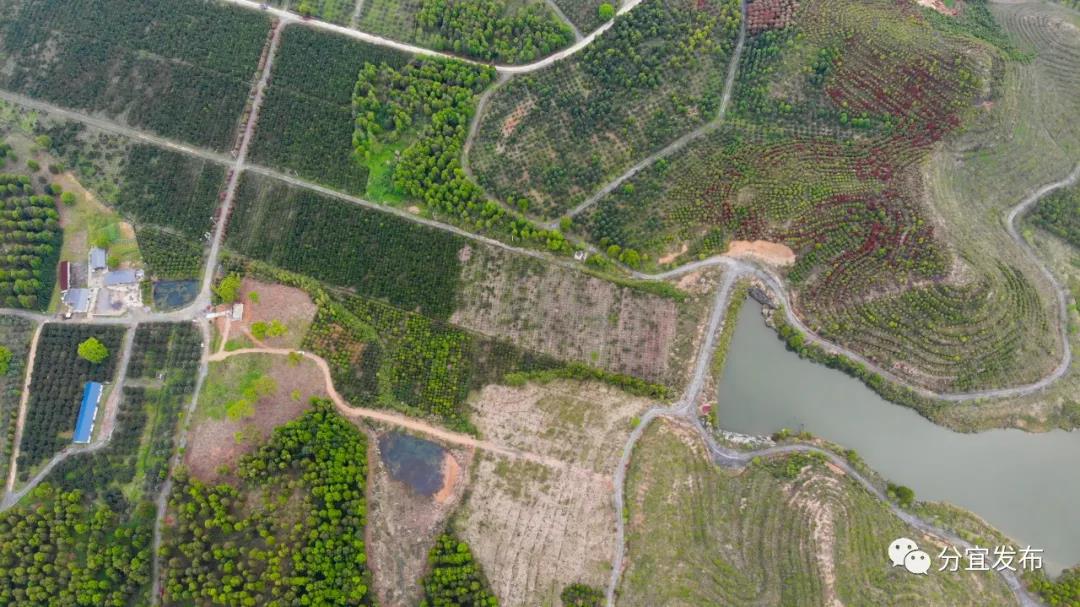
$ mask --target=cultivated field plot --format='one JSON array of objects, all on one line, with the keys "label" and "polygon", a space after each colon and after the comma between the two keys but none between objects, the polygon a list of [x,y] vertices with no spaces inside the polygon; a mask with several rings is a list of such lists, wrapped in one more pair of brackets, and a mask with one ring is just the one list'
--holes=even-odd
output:
[{"label": "cultivated field plot", "polygon": [[684,428],[660,421],[648,428],[636,448],[627,477],[627,566],[618,589],[618,604],[631,606],[723,604],[738,605],[801,605],[874,604],[968,605],[1011,604],[1014,599],[1000,578],[992,572],[933,573],[920,577],[890,566],[883,549],[895,537],[908,537],[936,556],[942,544],[901,523],[881,502],[839,471],[811,457],[796,455],[760,463],[736,474],[713,466],[698,438]]},{"label": "cultivated field plot", "polygon": [[[0,296],[5,307],[15,308],[42,309],[48,304],[55,285],[56,264],[59,260],[63,237],[56,206],[57,202],[52,195],[36,190],[29,175],[19,175],[2,173],[0,179],[0,238],[3,243],[0,259]],[[3,164],[3,154],[0,150],[0,164]]]},{"label": "cultivated field plot", "polygon": [[120,188],[114,203],[118,211],[140,224],[146,223],[166,227],[200,245],[204,235],[211,230],[220,192],[225,186],[225,170],[223,166],[181,154],[145,145],[135,145],[121,164],[119,176]]},{"label": "cultivated field plot", "polygon": [[376,211],[245,173],[242,179],[230,222],[226,245],[241,254],[295,272],[303,273],[337,286],[349,288],[362,295],[382,299],[407,310],[416,310],[437,318],[446,318],[453,311],[460,271],[459,251],[464,245],[464,238]]},{"label": "cultivated field plot", "polygon": [[[70,442],[80,405],[85,383],[89,381],[108,382],[112,380],[120,354],[121,342],[126,329],[121,326],[97,325],[71,325],[48,323],[42,329],[32,370],[29,399],[18,461],[20,480],[28,479],[32,467],[44,461]],[[94,364],[78,356],[78,344],[92,337],[100,341],[110,353],[102,363]]]},{"label": "cultivated field plot", "polygon": [[542,0],[472,0],[465,2],[458,0],[364,0],[356,25],[359,29],[394,39],[485,61],[500,63],[525,63],[538,59],[570,44],[574,38],[571,30]]},{"label": "cultivated field plot", "polygon": [[517,77],[495,92],[480,123],[478,137],[468,159],[481,185],[498,197],[519,206],[522,198],[536,215],[555,216],[577,204],[606,181],[689,130],[714,118],[719,108],[727,65],[740,25],[739,3],[729,0],[648,0],[617,21],[615,26],[581,52],[538,73]]},{"label": "cultivated field plot", "polygon": [[[955,216],[943,223],[934,206],[939,197],[921,170],[939,142],[946,141],[963,121],[978,122],[1001,96],[1002,66],[1019,55],[981,3],[968,3],[962,16],[950,21],[932,11],[881,2],[822,0],[798,4],[760,0],[751,4],[748,43],[733,96],[732,121],[644,170],[588,211],[578,226],[591,240],[639,253],[647,265],[660,267],[726,251],[733,240],[775,242],[791,248],[798,257],[786,274],[798,311],[818,333],[853,349],[915,383],[938,390],[968,390],[1034,381],[1053,368],[1059,351],[1051,308],[1015,255],[972,247],[984,235],[957,234],[972,222]],[[984,226],[1007,240],[995,216]]]},{"label": "cultivated field plot", "polygon": [[163,135],[220,150],[229,150],[268,35],[269,21],[260,13],[204,1],[178,3],[165,0],[93,0],[74,4],[63,0],[3,0],[0,10],[7,17],[0,29],[0,46],[8,60],[8,68],[0,73],[0,86],[60,105],[102,114]]},{"label": "cultivated field plot", "polygon": [[470,246],[463,265],[459,303],[450,320],[459,326],[567,361],[576,361],[616,373],[630,375],[671,386],[680,386],[690,368],[685,363],[691,356],[699,322],[703,322],[706,296],[685,294],[683,301],[614,284],[581,272],[487,247]]},{"label": "cultivated field plot", "polygon": [[13,316],[0,316],[0,383],[0,478],[6,478],[11,459],[17,415],[22,393],[32,335],[35,329],[35,324],[28,320]]},{"label": "cultivated field plot", "polygon": [[364,194],[369,170],[354,158],[353,138],[354,120],[352,101],[358,75],[365,64],[400,66],[409,61],[409,55],[305,27],[289,27],[284,30],[273,70],[273,78],[260,111],[260,123],[265,126],[256,130],[251,149],[251,161],[281,169],[318,183],[357,194]]},{"label": "cultivated field plot", "polygon": [[469,543],[503,606],[559,604],[557,597],[564,587],[575,582],[603,588],[608,580],[615,541],[611,478],[632,427],[632,419],[651,406],[650,402],[595,383],[557,382],[542,386],[530,384],[521,388],[487,387],[472,402],[477,427],[482,436],[508,446],[528,451],[550,460],[550,464],[478,453],[466,499],[451,523],[459,535]]}]

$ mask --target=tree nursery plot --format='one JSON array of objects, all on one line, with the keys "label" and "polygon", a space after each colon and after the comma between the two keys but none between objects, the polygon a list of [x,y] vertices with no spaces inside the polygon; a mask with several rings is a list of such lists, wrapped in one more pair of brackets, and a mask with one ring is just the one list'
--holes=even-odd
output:
[{"label": "tree nursery plot", "polygon": [[115,205],[121,213],[134,219],[139,223],[148,223],[170,228],[183,234],[189,241],[201,242],[205,233],[211,231],[213,217],[219,203],[219,193],[225,187],[225,168],[219,165],[178,153],[146,145],[137,145],[132,148],[122,164],[120,172],[120,188]]},{"label": "tree nursery plot", "polygon": [[357,24],[360,29],[431,48],[485,61],[500,63],[525,63],[538,59],[570,44],[573,39],[572,29],[542,2],[531,0],[365,0]]},{"label": "tree nursery plot", "polygon": [[506,201],[522,199],[536,214],[551,217],[569,209],[628,167],[695,127],[714,119],[719,109],[729,59],[740,28],[739,2],[727,0],[648,0],[616,21],[615,25],[577,55],[538,72],[515,78],[496,91],[480,123],[477,141],[468,159],[482,187]]},{"label": "tree nursery plot", "polygon": [[354,124],[353,95],[360,69],[366,64],[401,66],[409,60],[409,55],[358,41],[344,36],[301,27],[289,27],[283,32],[278,55],[274,65],[273,78],[260,113],[260,123],[274,127],[257,129],[252,143],[251,156],[253,161],[295,173],[307,179],[357,194],[364,194],[369,175],[366,164],[355,160],[352,139]]},{"label": "tree nursery plot", "polygon": [[29,175],[0,174],[0,241],[4,255],[0,256],[0,293],[4,306],[14,308],[41,309],[47,306],[54,288],[56,265],[59,260],[63,236],[56,207],[57,202],[50,193],[37,193]]},{"label": "tree nursery plot", "polygon": [[0,46],[14,67],[0,75],[0,86],[67,107],[105,114],[160,134],[220,150],[229,150],[268,35],[268,20],[259,13],[205,1],[177,3],[166,0],[97,0],[74,3],[58,0],[5,0],[0,6],[0,11],[8,17],[0,27]]},{"label": "tree nursery plot", "polygon": [[[89,381],[108,382],[113,379],[120,353],[120,347],[126,328],[121,326],[47,323],[42,330],[32,371],[29,400],[18,461],[20,479],[28,479],[32,467],[45,461],[64,446],[70,443],[80,405],[85,383]],[[89,338],[96,338],[108,351],[108,355],[101,363],[93,363],[79,356],[77,347]]]},{"label": "tree nursery plot", "polygon": [[460,270],[458,254],[464,242],[461,237],[426,227],[386,214],[272,181],[244,175],[230,222],[227,243],[230,248],[244,255],[339,286],[351,288],[363,295],[381,299],[408,310],[417,310],[437,318],[446,318],[453,310]]},{"label": "tree nursery plot", "polygon": [[556,4],[567,18],[584,34],[594,30],[611,17],[608,16],[608,9],[602,7],[606,4],[610,9],[610,13],[614,13],[620,3],[616,0],[554,0]]}]

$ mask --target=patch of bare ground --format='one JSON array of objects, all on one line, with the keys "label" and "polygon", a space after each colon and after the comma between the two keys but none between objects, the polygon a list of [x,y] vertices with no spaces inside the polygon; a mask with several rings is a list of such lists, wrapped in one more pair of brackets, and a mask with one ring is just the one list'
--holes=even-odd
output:
[{"label": "patch of bare ground", "polygon": [[[240,457],[267,439],[275,428],[298,417],[307,409],[309,400],[313,397],[327,398],[323,376],[314,363],[306,359],[294,363],[282,356],[264,356],[270,363],[266,373],[276,381],[276,392],[258,400],[251,417],[235,420],[224,417],[217,419],[197,414],[190,433],[184,462],[193,475],[209,483],[219,479],[218,469],[223,465],[234,466]],[[210,377],[207,381],[213,381],[213,376],[222,366],[234,362],[235,358],[221,363],[213,363],[210,368]]]},{"label": "patch of bare ground", "polygon": [[730,243],[726,254],[733,257],[754,259],[770,265],[781,266],[786,266],[794,264],[797,257],[791,248],[781,243],[776,243],[762,240],[748,241],[735,240]]},{"label": "patch of bare ground", "polygon": [[608,578],[615,541],[615,513],[611,499],[613,473],[632,426],[631,420],[652,405],[646,399],[630,397],[603,384],[561,381],[543,385],[529,384],[522,387],[488,386],[472,397],[473,419],[481,435],[494,442],[558,459],[561,465],[547,465],[485,453],[479,454],[470,474],[471,484],[459,513],[455,516],[454,527],[471,546],[502,605],[557,605],[562,587],[577,581],[602,588]]},{"label": "patch of bare ground", "polygon": [[303,290],[282,285],[262,282],[249,278],[244,278],[241,284],[241,301],[244,305],[243,321],[234,322],[231,329],[232,333],[247,333],[255,322],[269,323],[275,320],[279,321],[287,327],[287,332],[283,335],[275,337],[267,337],[260,340],[266,346],[278,348],[298,348],[317,311],[317,307]]},{"label": "patch of bare ground", "polygon": [[672,354],[681,317],[688,310],[671,299],[616,285],[580,272],[484,247],[474,250],[463,266],[463,290],[461,304],[452,317],[452,322],[487,335],[511,340],[516,344],[566,360],[577,361],[611,371],[633,375],[652,381],[671,382],[681,379],[684,369],[673,363]]},{"label": "patch of bare ground", "polygon": [[459,504],[468,484],[467,471],[472,460],[473,450],[464,448],[448,450],[444,458],[444,486],[434,497],[427,497],[419,494],[402,482],[393,480],[382,461],[376,434],[368,431],[369,444],[368,513],[367,538],[368,562],[373,574],[373,589],[381,606],[388,607],[412,607],[419,604],[422,594],[420,582],[427,565],[427,556],[436,536],[444,526],[448,516]]}]

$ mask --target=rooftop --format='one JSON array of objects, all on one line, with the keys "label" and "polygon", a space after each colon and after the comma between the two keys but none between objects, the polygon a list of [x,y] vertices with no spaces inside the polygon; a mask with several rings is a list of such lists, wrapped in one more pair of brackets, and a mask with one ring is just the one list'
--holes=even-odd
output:
[{"label": "rooftop", "polygon": [[95,247],[90,250],[89,256],[90,266],[90,270],[96,270],[105,269],[107,266],[107,255],[105,250]]},{"label": "rooftop", "polygon": [[90,290],[83,288],[72,288],[63,293],[62,299],[63,303],[70,307],[72,312],[77,313],[85,313],[89,311],[90,295]]},{"label": "rooftop", "polygon": [[102,384],[95,382],[87,382],[84,387],[84,391],[76,424],[73,440],[74,443],[84,444],[89,443],[92,433],[98,405],[102,392]]},{"label": "rooftop", "polygon": [[140,274],[137,270],[131,269],[124,269],[107,272],[103,280],[105,286],[113,286],[138,283],[141,278]]}]

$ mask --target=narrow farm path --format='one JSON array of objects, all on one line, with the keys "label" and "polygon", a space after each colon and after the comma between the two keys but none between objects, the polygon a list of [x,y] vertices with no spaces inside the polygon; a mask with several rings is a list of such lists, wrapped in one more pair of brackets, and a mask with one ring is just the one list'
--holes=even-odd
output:
[{"label": "narrow farm path", "polygon": [[38,342],[45,323],[40,321],[32,336],[26,367],[22,391],[18,411],[11,455],[5,487],[5,499],[13,491],[17,470],[17,464],[29,397],[29,390]]},{"label": "narrow farm path", "polygon": [[548,223],[549,229],[557,226],[562,217],[575,217],[595,204],[642,170],[659,160],[670,156],[681,150],[687,145],[713,131],[723,123],[732,95],[735,82],[745,43],[747,31],[747,0],[742,0],[740,4],[742,14],[739,33],[730,59],[720,104],[717,114],[714,118],[695,129],[681,136],[667,146],[640,161],[563,215]]},{"label": "narrow farm path", "polygon": [[566,16],[555,0],[545,0],[548,7],[556,14],[559,19],[569,26],[573,34],[575,42],[580,41],[583,37],[582,33],[575,23]]}]

